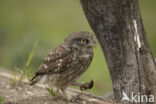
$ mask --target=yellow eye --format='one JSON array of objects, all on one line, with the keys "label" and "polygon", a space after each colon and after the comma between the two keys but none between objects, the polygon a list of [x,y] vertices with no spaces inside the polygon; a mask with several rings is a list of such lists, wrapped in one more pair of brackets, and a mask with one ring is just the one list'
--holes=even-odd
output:
[{"label": "yellow eye", "polygon": [[87,40],[86,39],[82,39],[81,42],[82,43],[87,43]]}]

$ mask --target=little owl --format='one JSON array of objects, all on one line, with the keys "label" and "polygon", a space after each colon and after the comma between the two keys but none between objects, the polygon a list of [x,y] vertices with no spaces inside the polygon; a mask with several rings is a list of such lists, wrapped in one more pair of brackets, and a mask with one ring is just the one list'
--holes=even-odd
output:
[{"label": "little owl", "polygon": [[31,85],[33,85],[37,83],[41,83],[46,84],[51,87],[57,89],[57,90],[63,92],[65,95],[65,90],[68,86],[72,85],[75,86],[79,86],[81,90],[86,89],[90,89],[93,85],[93,81],[90,81],[90,83],[86,83],[78,82],[77,80],[80,76],[80,75],[86,71],[91,63],[93,56],[93,47],[96,46],[96,43],[92,34],[86,31],[78,31],[80,32],[75,32],[70,34],[64,41],[63,44],[60,45],[54,49],[50,51],[46,57],[45,57],[44,61],[40,66],[35,74],[35,75],[31,80],[30,86]]}]

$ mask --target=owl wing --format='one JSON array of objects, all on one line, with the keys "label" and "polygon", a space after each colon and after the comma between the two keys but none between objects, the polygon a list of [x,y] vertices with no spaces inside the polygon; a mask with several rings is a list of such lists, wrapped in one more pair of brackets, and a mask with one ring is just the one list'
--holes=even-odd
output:
[{"label": "owl wing", "polygon": [[50,51],[47,56],[46,56],[44,61],[43,64],[42,63],[38,70],[35,74],[37,75],[44,74],[48,74],[59,73],[63,72],[69,67],[71,66],[68,64],[71,64],[72,60],[75,56],[71,50],[70,51],[65,49],[64,46],[63,48],[61,44],[60,46]]},{"label": "owl wing", "polygon": [[58,73],[60,74],[64,72],[68,72],[75,64],[73,63],[77,63],[78,60],[76,60],[77,56],[74,52],[71,51],[73,50],[68,50],[63,47],[62,46],[61,44],[60,46],[59,46],[56,48],[50,51],[47,56],[46,56],[44,61],[43,64],[42,63],[35,74],[35,75],[31,80],[30,86],[31,85],[33,85],[39,81],[43,78],[44,78],[44,75],[49,74],[53,74]]}]

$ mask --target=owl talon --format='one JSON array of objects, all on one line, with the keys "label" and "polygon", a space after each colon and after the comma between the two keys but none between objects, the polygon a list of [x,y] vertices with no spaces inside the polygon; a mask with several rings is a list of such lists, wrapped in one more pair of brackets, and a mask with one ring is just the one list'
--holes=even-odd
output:
[{"label": "owl talon", "polygon": [[92,88],[94,83],[93,84],[93,80],[92,80],[88,83],[84,83],[81,87],[80,85],[80,90],[83,91],[84,90],[91,89]]}]

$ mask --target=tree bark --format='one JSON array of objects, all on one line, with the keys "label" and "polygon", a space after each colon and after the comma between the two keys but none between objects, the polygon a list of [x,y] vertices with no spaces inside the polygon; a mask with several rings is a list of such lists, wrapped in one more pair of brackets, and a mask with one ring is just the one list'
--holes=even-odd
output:
[{"label": "tree bark", "polygon": [[[111,77],[113,85],[114,96],[116,101],[120,102],[123,97],[123,93],[127,94],[131,101],[125,103],[130,104],[135,104],[135,101],[132,102],[132,91],[134,95],[147,95],[149,98],[149,95],[154,95],[156,100],[156,64],[154,60],[154,58],[151,52],[144,28],[142,19],[139,8],[138,0],[80,0],[81,3],[85,14],[87,19],[97,38],[101,46],[106,59],[106,60]],[[140,104],[149,104],[149,102],[143,101],[144,102],[140,102]]]}]

